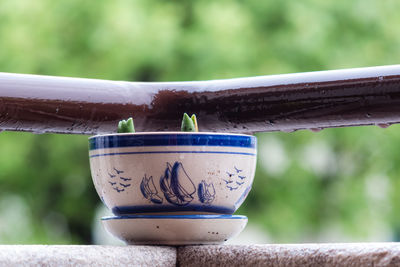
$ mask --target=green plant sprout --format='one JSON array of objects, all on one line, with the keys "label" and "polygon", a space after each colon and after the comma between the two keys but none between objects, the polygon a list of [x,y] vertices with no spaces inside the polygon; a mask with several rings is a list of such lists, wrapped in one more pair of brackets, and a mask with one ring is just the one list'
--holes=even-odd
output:
[{"label": "green plant sprout", "polygon": [[188,132],[198,132],[198,127],[196,115],[194,113],[190,118],[189,115],[186,113],[184,113],[182,121],[181,130],[181,131]]},{"label": "green plant sprout", "polygon": [[126,120],[123,120],[119,121],[118,126],[117,132],[120,133],[133,133],[135,132],[133,120],[131,117]]}]

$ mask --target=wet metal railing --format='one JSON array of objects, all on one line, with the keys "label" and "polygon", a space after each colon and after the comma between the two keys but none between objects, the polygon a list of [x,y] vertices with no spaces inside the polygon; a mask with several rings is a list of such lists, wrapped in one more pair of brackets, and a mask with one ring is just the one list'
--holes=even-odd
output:
[{"label": "wet metal railing", "polygon": [[191,82],[165,82],[153,83],[112,81],[72,78],[31,75],[0,73],[0,130],[89,134],[114,132],[116,123],[122,118],[133,117],[137,131],[170,131],[179,129],[179,122],[183,112],[197,113],[202,131],[254,132],[269,131],[291,131],[301,129],[311,129],[317,131],[322,128],[377,124],[383,127],[400,122],[400,65],[388,66],[291,74],[222,80]]}]

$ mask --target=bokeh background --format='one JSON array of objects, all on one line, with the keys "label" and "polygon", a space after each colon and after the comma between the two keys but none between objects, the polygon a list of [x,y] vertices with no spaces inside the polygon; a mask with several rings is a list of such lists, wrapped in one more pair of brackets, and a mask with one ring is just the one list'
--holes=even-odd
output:
[{"label": "bokeh background", "polygon": [[[214,79],[394,64],[400,63],[400,1],[349,0],[259,1],[197,1],[59,0],[1,0],[0,5],[0,71],[7,72],[137,81],[170,81]],[[238,213],[249,216],[249,226],[237,242],[323,242],[346,241],[391,241],[400,239],[400,127],[394,125],[384,130],[376,126],[324,130],[320,132],[302,131],[290,133],[259,133],[259,153],[257,171],[253,189]],[[87,155],[87,136],[43,135],[15,132],[2,132],[0,136],[0,243],[85,244],[115,242],[105,235],[99,224],[99,216],[105,213],[92,185]]]}]

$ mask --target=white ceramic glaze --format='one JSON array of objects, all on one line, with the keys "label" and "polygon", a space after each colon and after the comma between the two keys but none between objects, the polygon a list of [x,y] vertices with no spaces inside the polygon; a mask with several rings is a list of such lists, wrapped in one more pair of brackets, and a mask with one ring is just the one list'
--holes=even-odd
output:
[{"label": "white ceramic glaze", "polygon": [[213,244],[220,244],[237,235],[244,229],[247,223],[247,217],[235,215],[185,215],[163,216],[137,215],[135,216],[107,217],[102,219],[102,222],[107,231],[128,244],[157,245],[190,245]]},{"label": "white ceramic glaze", "polygon": [[166,212],[171,213],[208,214],[212,213],[231,214],[241,205],[251,188],[255,172],[256,158],[256,138],[248,135],[207,133],[186,133],[182,132],[164,133],[153,133],[121,134],[95,136],[89,139],[90,147],[89,152],[91,171],[95,187],[104,204],[117,215],[145,213],[149,214]]}]

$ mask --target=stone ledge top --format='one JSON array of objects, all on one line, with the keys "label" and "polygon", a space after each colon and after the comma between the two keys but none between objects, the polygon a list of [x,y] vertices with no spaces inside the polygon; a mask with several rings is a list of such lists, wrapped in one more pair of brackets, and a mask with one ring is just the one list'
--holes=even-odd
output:
[{"label": "stone ledge top", "polygon": [[197,266],[318,266],[400,266],[400,243],[344,243],[330,244],[293,244],[249,245],[216,245],[171,247],[163,246],[105,246],[51,245],[0,245],[0,265],[9,267],[16,266]]},{"label": "stone ledge top", "polygon": [[0,266],[68,266],[161,266],[176,266],[176,248],[172,247],[146,246],[107,246],[63,245],[0,245]]},{"label": "stone ledge top", "polygon": [[210,266],[210,263],[215,266],[316,266],[400,266],[400,243],[339,243],[335,244],[292,244],[270,245],[246,245],[196,246],[178,247],[178,263],[182,266]]}]

